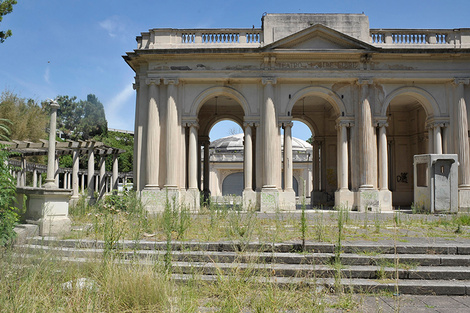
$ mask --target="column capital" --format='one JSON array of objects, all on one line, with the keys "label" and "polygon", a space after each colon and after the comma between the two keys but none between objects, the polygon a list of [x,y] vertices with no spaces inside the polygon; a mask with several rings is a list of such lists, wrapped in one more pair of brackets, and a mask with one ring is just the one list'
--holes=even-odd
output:
[{"label": "column capital", "polygon": [[350,118],[340,117],[336,119],[336,123],[335,127],[338,128],[342,126],[349,127],[355,126],[354,125],[354,120]]},{"label": "column capital", "polygon": [[210,138],[207,136],[199,136],[198,139],[199,143],[204,145],[206,144],[210,144]]},{"label": "column capital", "polygon": [[374,120],[374,125],[376,125],[376,127],[387,127],[389,126],[388,121],[388,117],[384,117],[380,116],[382,117],[375,117]]},{"label": "column capital", "polygon": [[263,85],[267,85],[269,84],[273,85],[277,83],[277,78],[275,77],[263,77],[262,79],[262,83]]},{"label": "column capital", "polygon": [[252,127],[254,123],[254,122],[245,121],[244,123],[243,121],[243,128]]},{"label": "column capital", "polygon": [[457,86],[461,84],[466,85],[470,84],[470,78],[454,78],[453,83],[453,84]]},{"label": "column capital", "polygon": [[56,110],[60,108],[60,106],[56,100],[54,100],[50,99],[49,102],[49,104],[52,109],[56,109]]},{"label": "column capital", "polygon": [[178,85],[179,83],[179,79],[175,78],[164,78],[163,81],[165,85]]},{"label": "column capital", "polygon": [[198,119],[194,120],[190,120],[184,121],[184,125],[187,127],[197,127],[195,128],[199,129]]},{"label": "column capital", "polygon": [[292,128],[293,126],[293,121],[283,121],[282,123],[284,127],[288,127]]},{"label": "column capital", "polygon": [[358,78],[357,83],[357,84],[362,86],[365,85],[372,85],[374,82],[372,78]]},{"label": "column capital", "polygon": [[160,85],[161,81],[161,79],[159,78],[147,78],[149,79],[145,79],[147,80],[145,81],[147,85],[151,85],[152,84],[156,85]]}]

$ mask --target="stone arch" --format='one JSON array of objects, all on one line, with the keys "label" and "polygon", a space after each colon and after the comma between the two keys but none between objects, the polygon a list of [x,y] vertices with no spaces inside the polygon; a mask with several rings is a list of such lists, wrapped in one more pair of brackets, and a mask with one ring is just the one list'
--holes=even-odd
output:
[{"label": "stone arch", "polygon": [[422,88],[416,87],[401,87],[392,91],[385,99],[382,107],[380,112],[380,116],[386,116],[387,110],[389,106],[391,101],[396,97],[402,95],[407,95],[412,97],[416,99],[423,107],[428,117],[435,116],[440,116],[441,114],[437,101],[435,99],[429,92]]},{"label": "stone arch", "polygon": [[224,114],[222,115],[213,116],[208,122],[206,127],[205,128],[200,130],[200,134],[202,135],[206,135],[208,136],[213,126],[214,126],[219,122],[228,120],[233,122],[237,124],[242,130],[243,132],[243,120],[234,115],[230,115]]},{"label": "stone arch", "polygon": [[301,122],[305,124],[310,130],[313,137],[315,137],[316,134],[319,134],[319,130],[315,122],[310,119],[309,117],[305,116],[302,119],[298,118],[293,118],[293,121]]},{"label": "stone arch", "polygon": [[332,106],[334,110],[337,115],[342,115],[342,113],[346,114],[346,108],[343,101],[341,99],[334,91],[325,87],[317,86],[309,86],[311,87],[306,87],[297,91],[291,98],[287,106],[287,111],[292,112],[293,107],[297,101],[306,96],[312,95],[320,97],[328,101]]},{"label": "stone arch", "polygon": [[212,87],[208,88],[203,91],[196,97],[191,105],[190,112],[190,116],[197,116],[202,105],[208,100],[214,97],[222,95],[230,97],[236,100],[240,104],[244,111],[246,116],[249,111],[249,107],[248,102],[244,96],[240,92],[235,89],[231,87],[221,86]]}]

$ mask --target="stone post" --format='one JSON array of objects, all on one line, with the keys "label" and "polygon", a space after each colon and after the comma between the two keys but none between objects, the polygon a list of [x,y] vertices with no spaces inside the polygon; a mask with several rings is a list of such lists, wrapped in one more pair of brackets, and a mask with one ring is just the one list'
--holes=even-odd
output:
[{"label": "stone post", "polygon": [[100,199],[103,198],[106,192],[106,155],[104,154],[103,153],[100,157],[100,174],[99,193],[99,197]]},{"label": "stone post", "polygon": [[113,156],[113,165],[112,184],[112,190],[116,191],[117,193],[118,189],[118,180],[119,170],[118,172],[119,164],[119,155],[116,153],[114,153]]},{"label": "stone post", "polygon": [[88,195],[87,197],[88,201],[93,202],[94,200],[94,148],[93,143],[90,148],[88,150],[88,176],[87,174],[88,182],[87,188],[88,190]]},{"label": "stone post", "polygon": [[55,170],[54,166],[55,160],[55,149],[56,139],[55,141],[56,133],[57,115],[57,111],[60,105],[56,101],[52,100],[49,103],[52,109],[50,123],[48,154],[47,176],[45,185],[43,186],[46,188],[58,188],[55,179]]},{"label": "stone post", "polygon": [[147,121],[147,149],[146,166],[147,172],[145,189],[159,189],[159,157],[160,135],[160,122],[158,101],[159,99],[158,86],[160,83],[159,79],[155,80],[154,79],[146,81],[149,87],[149,97]]},{"label": "stone post", "polygon": [[36,168],[34,168],[33,171],[33,183],[32,187],[36,188],[38,185],[38,173]]},{"label": "stone post", "polygon": [[168,86],[167,90],[166,127],[166,180],[165,187],[169,189],[177,189],[178,185],[177,175],[179,163],[174,161],[178,159],[179,136],[178,121],[177,103],[176,102],[178,79],[164,79],[164,83]]}]

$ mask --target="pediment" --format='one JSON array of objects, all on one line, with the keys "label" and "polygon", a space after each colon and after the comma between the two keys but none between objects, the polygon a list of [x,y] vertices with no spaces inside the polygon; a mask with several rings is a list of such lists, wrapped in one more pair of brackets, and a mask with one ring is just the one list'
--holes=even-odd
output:
[{"label": "pediment", "polygon": [[355,38],[320,24],[318,24],[288,36],[270,44],[265,47],[268,50],[288,50],[311,51],[325,51],[332,50],[330,51],[345,50],[375,50],[375,47],[367,43]]}]

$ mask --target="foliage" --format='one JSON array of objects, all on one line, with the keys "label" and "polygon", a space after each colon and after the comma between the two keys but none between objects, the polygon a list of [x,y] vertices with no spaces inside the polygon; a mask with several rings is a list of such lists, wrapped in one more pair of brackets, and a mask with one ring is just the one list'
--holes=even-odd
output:
[{"label": "foliage", "polygon": [[5,125],[7,124],[11,125],[11,121],[7,120],[9,119],[0,118],[0,140],[3,140],[8,141],[9,139],[8,135],[9,136],[11,134],[9,126]]},{"label": "foliage", "polygon": [[[12,12],[14,4],[18,4],[16,0],[0,0],[0,23],[2,20],[4,15],[6,15]],[[12,34],[11,30],[8,30],[4,31],[0,31],[0,43],[4,42],[6,38],[10,37]]]},{"label": "foliage", "polygon": [[19,217],[12,206],[16,199],[16,186],[13,178],[5,161],[8,159],[9,153],[4,147],[0,145],[0,246],[3,246],[9,243],[15,236],[14,228],[18,221]]},{"label": "foliage", "polygon": [[86,101],[81,100],[77,102],[77,97],[62,96],[58,96],[56,100],[60,106],[57,115],[57,128],[62,131],[66,138],[76,140],[87,140],[99,135],[106,134],[107,130],[107,122],[103,105],[94,94],[89,94]]},{"label": "foliage", "polygon": [[[129,172],[133,170],[133,154],[134,138],[131,134],[127,134],[118,132],[111,131],[103,135],[93,138],[102,142],[106,145],[116,148],[121,149],[127,151],[119,155],[118,160],[118,168],[119,172]],[[112,171],[112,166],[113,156],[111,155],[106,158],[106,171]]]},{"label": "foliage", "polygon": [[10,138],[16,140],[27,140],[36,142],[42,139],[46,138],[46,127],[48,123],[48,119],[47,112],[32,99],[21,98],[17,95],[7,90],[0,95],[0,118],[9,120],[11,122],[10,131]]}]

